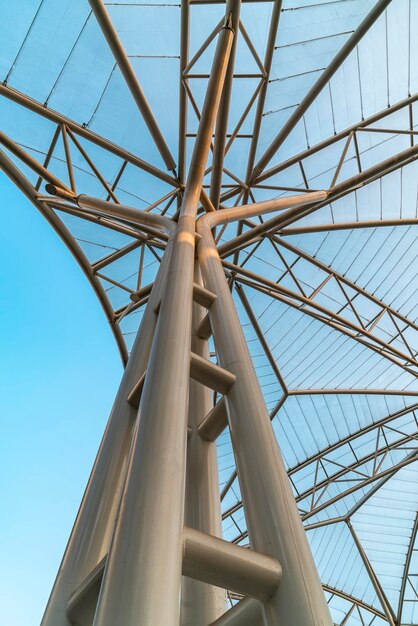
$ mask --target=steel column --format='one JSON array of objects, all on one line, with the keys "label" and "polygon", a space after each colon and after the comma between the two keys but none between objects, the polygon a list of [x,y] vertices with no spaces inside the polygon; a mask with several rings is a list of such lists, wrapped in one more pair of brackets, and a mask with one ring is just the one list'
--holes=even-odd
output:
[{"label": "steel column", "polygon": [[124,470],[131,442],[132,432],[137,412],[127,401],[129,393],[137,381],[145,371],[157,318],[154,312],[155,307],[160,298],[166,278],[170,255],[170,248],[165,254],[147,306],[126,368],[117,395],[77,517],[42,621],[40,626],[69,626],[70,622],[65,613],[66,604],[71,594],[93,570],[108,551],[124,475]]},{"label": "steel column", "polygon": [[[190,431],[187,446],[187,464],[185,514],[185,525],[213,536],[222,537],[220,501],[216,444],[203,440],[197,430],[198,426],[213,407],[212,390],[191,379],[189,390],[189,415],[188,424]],[[216,619],[226,610],[226,596],[224,590],[185,576],[182,582],[182,595],[181,622],[182,626],[206,626]],[[193,332],[191,344],[192,352],[209,360],[209,350],[208,341],[199,337]],[[194,303],[193,308],[192,325],[193,329],[197,328],[205,315],[204,308]],[[195,263],[194,281],[199,284],[201,280],[198,264]]]},{"label": "steel column", "polygon": [[[225,154],[225,147],[233,82],[236,50],[238,38],[239,37],[235,36],[231,52],[223,91],[216,123],[212,165],[212,174],[210,186],[210,199],[214,207],[218,209],[223,174],[223,170]],[[232,27],[236,33],[238,33],[240,14],[240,3],[237,3],[237,7],[233,15]]]},{"label": "steel column", "polygon": [[145,625],[178,626],[180,614],[179,594],[181,582],[187,425],[191,337],[193,281],[195,245],[195,221],[209,148],[233,37],[229,24],[229,4],[227,10],[227,22],[220,33],[192,160],[177,229],[174,236],[174,246],[165,290],[159,311],[157,326],[142,394],[139,423],[134,435],[123,495],[103,580],[94,626],[130,626]]},{"label": "steel column", "polygon": [[[232,220],[259,214],[267,208],[264,202],[250,207],[233,209],[207,214],[198,220],[197,230],[201,237],[198,244],[199,259],[205,284],[217,297],[209,312],[216,347],[221,365],[236,375],[236,381],[226,396],[229,424],[234,453],[252,547],[258,551],[274,556],[283,565],[283,576],[281,584],[271,600],[263,605],[264,615],[267,625],[306,626],[331,626],[332,622],[315,565],[299,515],[289,481],[277,444],[271,423],[233,301],[211,231],[214,226]],[[287,198],[268,205],[270,211],[306,200],[306,196],[302,198]]]}]

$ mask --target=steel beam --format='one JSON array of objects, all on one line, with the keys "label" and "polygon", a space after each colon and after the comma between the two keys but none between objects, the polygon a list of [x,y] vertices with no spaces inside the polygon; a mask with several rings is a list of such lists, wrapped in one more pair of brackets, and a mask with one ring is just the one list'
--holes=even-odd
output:
[{"label": "steel beam", "polygon": [[266,166],[314,101],[336,72],[372,26],[391,2],[391,0],[378,0],[374,6],[359,25],[324,71],[320,75],[317,80],[308,92],[266,150],[260,158],[255,167],[251,177],[252,182],[257,180],[259,176]]},{"label": "steel beam", "polygon": [[210,199],[214,207],[218,208],[222,181],[228,123],[234,75],[235,58],[238,38],[240,15],[240,5],[239,3],[233,14],[232,27],[236,33],[233,43],[230,56],[221,99],[217,117],[213,150],[212,169],[212,174],[210,186]]},{"label": "steel beam", "polygon": [[[398,318],[399,314],[380,302],[381,310],[374,320],[367,320],[367,325],[359,322],[356,324],[351,321],[348,316],[344,317],[341,312],[345,307],[352,306],[348,300],[337,311],[333,311],[321,305],[314,300],[315,293],[310,297],[305,296],[282,285],[278,282],[263,278],[259,275],[237,265],[223,261],[223,266],[236,276],[238,275],[240,282],[247,285],[296,309],[302,313],[320,321],[326,324],[369,348],[410,373],[414,376],[418,376],[418,372],[412,368],[418,366],[418,357],[410,351],[408,344],[404,342],[406,350],[405,352],[392,345],[395,338],[404,336],[394,323],[395,331],[388,341],[384,341],[374,329],[375,325],[383,315],[388,314],[390,319]],[[402,320],[406,327],[416,331],[415,324],[407,320]],[[373,299],[370,293],[369,300]]]},{"label": "steel beam", "polygon": [[216,621],[210,626],[264,626],[263,612],[261,603],[256,598],[245,597],[238,602]]},{"label": "steel beam", "polygon": [[290,236],[300,234],[308,234],[320,232],[330,232],[343,230],[366,229],[368,228],[391,227],[418,225],[418,218],[397,218],[393,219],[370,220],[351,222],[339,222],[327,224],[321,224],[315,225],[285,228],[278,231],[278,235],[283,236]]},{"label": "steel beam", "polygon": [[228,425],[228,421],[226,403],[225,397],[223,396],[201,421],[198,425],[198,433],[203,440],[214,442]]},{"label": "steel beam", "polygon": [[275,44],[278,30],[282,7],[282,0],[275,0],[273,7],[264,60],[264,68],[266,73],[266,77],[261,88],[260,94],[258,98],[252,133],[253,137],[250,145],[245,180],[248,186],[251,181],[257,149],[263,116],[265,102],[269,83],[268,80],[270,76]]},{"label": "steel beam", "polygon": [[296,164],[301,163],[307,158],[347,138],[352,132],[356,138],[355,132],[360,130],[365,129],[373,124],[378,122],[386,117],[414,104],[418,99],[418,94],[416,93],[400,101],[387,107],[381,111],[370,116],[336,134],[331,136],[315,145],[294,156],[293,156],[270,169],[261,175],[256,185],[262,187],[262,182],[280,172]]},{"label": "steel beam", "polygon": [[397,626],[395,614],[372,567],[369,561],[362,545],[358,538],[356,533],[350,521],[346,522],[354,541],[374,589],[390,626]]},{"label": "steel beam", "polygon": [[172,171],[175,170],[176,164],[172,156],[160,130],[144,94],[134,71],[102,0],[89,0],[89,3],[110,48],[117,64],[120,70],[155,143],[168,170]]},{"label": "steel beam", "polygon": [[283,228],[304,217],[335,200],[344,196],[358,188],[366,185],[381,177],[414,161],[418,158],[418,144],[391,157],[386,160],[367,169],[328,190],[327,200],[316,202],[312,199],[312,206],[307,208],[305,206],[292,208],[273,218],[253,227],[249,230],[224,244],[218,247],[218,251],[221,257],[227,256],[258,240],[260,236],[274,233]]},{"label": "steel beam", "polygon": [[63,124],[77,135],[104,149],[174,187],[178,187],[178,183],[175,178],[151,164],[150,164],[105,138],[93,132],[86,127],[55,111],[47,107],[26,95],[0,82],[0,95],[56,124]]},{"label": "steel beam", "polygon": [[183,76],[188,63],[189,51],[190,0],[181,0],[180,38],[180,64],[179,87],[179,135],[178,158],[178,177],[181,184],[185,183],[186,163],[186,144],[187,122],[187,92],[183,80]]},{"label": "steel beam", "polygon": [[242,287],[239,283],[235,283],[236,290],[251,323],[273,371],[284,393],[288,394],[287,386],[274,358],[269,347],[261,328],[253,311],[246,295]]},{"label": "steel beam", "polygon": [[8,150],[23,163],[50,184],[60,186],[72,196],[75,194],[60,180],[51,172],[4,133],[0,130],[0,144],[4,146]]},{"label": "steel beam", "polygon": [[406,556],[405,559],[404,569],[402,577],[397,613],[397,624],[402,625],[402,617],[405,597],[410,569],[415,546],[416,539],[418,535],[418,512],[417,512],[411,533]]}]

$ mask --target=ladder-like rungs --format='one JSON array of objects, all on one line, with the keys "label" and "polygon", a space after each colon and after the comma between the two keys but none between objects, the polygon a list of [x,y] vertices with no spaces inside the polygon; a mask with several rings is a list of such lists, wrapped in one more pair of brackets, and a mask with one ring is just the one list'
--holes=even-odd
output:
[{"label": "ladder-like rungs", "polygon": [[206,314],[203,318],[198,326],[194,331],[194,334],[200,338],[204,340],[208,340],[212,334],[212,330],[210,321],[209,314]]},{"label": "ladder-like rungs", "polygon": [[[270,598],[276,590],[281,580],[282,572],[280,563],[274,558],[240,546],[192,528],[185,527],[183,531],[183,551],[182,574],[197,580],[256,598],[262,601]],[[71,595],[66,606],[66,611],[68,618],[79,626],[90,626],[93,620],[104,572],[107,554]]]},{"label": "ladder-like rungs", "polygon": [[[235,375],[211,362],[192,352],[190,358],[190,376],[195,380],[222,394],[228,393],[227,392],[235,381]],[[135,408],[139,408],[139,405],[146,374],[145,371],[129,394],[127,398],[128,403]]]},{"label": "ladder-like rungs", "polygon": [[236,381],[236,376],[227,370],[209,361],[194,353],[190,353],[190,377],[215,391],[223,394],[227,393],[231,386]]},{"label": "ladder-like rungs", "polygon": [[139,408],[139,404],[140,400],[145,379],[146,372],[144,372],[129,394],[127,398],[128,403],[135,408]]},{"label": "ladder-like rungs", "polygon": [[76,589],[71,595],[66,606],[66,613],[70,620],[78,626],[89,626],[92,624],[97,604],[97,601],[103,576],[104,569],[107,557],[107,554],[90,573],[86,578]]},{"label": "ladder-like rungs", "polygon": [[275,592],[281,580],[282,569],[278,561],[271,557],[237,545],[200,531],[190,528],[183,528],[183,562],[182,573],[186,576],[245,595],[249,595],[263,601],[269,599]]},{"label": "ladder-like rungs", "polygon": [[208,309],[213,303],[216,300],[217,296],[202,286],[196,283],[193,283],[193,298],[196,303]]},{"label": "ladder-like rungs", "polygon": [[220,435],[227,426],[227,413],[225,396],[223,396],[206,416],[198,426],[197,431],[201,438],[210,442],[214,442]]}]

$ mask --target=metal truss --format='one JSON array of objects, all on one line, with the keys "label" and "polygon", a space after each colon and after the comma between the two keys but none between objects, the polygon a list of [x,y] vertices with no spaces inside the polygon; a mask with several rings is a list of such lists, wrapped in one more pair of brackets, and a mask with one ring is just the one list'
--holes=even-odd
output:
[{"label": "metal truss", "polygon": [[[380,479],[392,475],[400,469],[416,461],[418,434],[418,424],[416,412],[418,404],[413,405],[387,416],[373,424],[352,434],[323,450],[294,467],[289,469],[288,472],[303,521],[306,522],[328,508],[343,499],[350,495],[363,490]],[[242,506],[242,502],[238,502],[223,512],[224,521],[238,513]],[[403,427],[392,424],[404,416],[410,416],[410,421]],[[360,456],[357,451],[367,442],[367,448],[374,450]],[[239,543],[248,535],[243,531],[232,540]],[[332,518],[324,517],[324,525],[332,522]],[[304,490],[298,489],[298,481],[303,482]],[[402,455],[397,454],[392,457],[391,452],[402,452]],[[351,460],[344,463],[338,459],[347,459]],[[315,521],[312,526],[317,526]],[[311,528],[309,523],[306,528]]]},{"label": "metal truss", "polygon": [[[52,225],[76,258],[102,304],[126,367],[115,405],[41,626],[109,626],[142,623],[192,626],[276,624],[291,615],[295,625],[330,626],[332,622],[304,532],[332,523],[346,523],[382,607],[382,611],[325,584],[329,605],[336,597],[347,602],[340,626],[356,615],[363,625],[371,626],[377,618],[401,626],[405,603],[418,600],[413,558],[418,530],[418,516],[411,535],[396,614],[387,599],[351,523],[352,516],[384,483],[417,458],[418,403],[388,415],[322,450],[285,472],[271,423],[288,397],[309,394],[384,394],[418,396],[416,391],[372,389],[290,389],[248,298],[249,289],[284,304],[350,338],[416,378],[418,374],[418,323],[286,239],[290,235],[346,229],[417,224],[417,217],[314,225],[299,220],[418,159],[412,108],[418,97],[416,93],[266,171],[267,165],[320,92],[391,2],[378,0],[256,163],[256,157],[282,6],[281,0],[273,1],[264,58],[248,34],[238,0],[228,0],[225,16],[209,33],[192,59],[189,50],[190,12],[205,0],[181,0],[179,120],[179,144],[176,164],[102,0],[89,0],[93,13],[168,172],[156,166],[9,86],[0,83],[0,96],[50,122],[50,142],[46,151],[34,157],[32,146],[19,144],[0,131],[0,167]],[[238,297],[283,394],[268,415],[231,295]],[[130,237],[127,243],[91,263],[58,215],[67,214]],[[142,211],[121,203],[119,197],[127,167],[135,168],[163,183],[165,191]],[[216,439],[229,427],[237,467],[219,495]],[[230,123],[231,96],[237,81],[248,78],[258,80],[233,128]],[[137,250],[139,257],[135,289],[112,277],[112,265]],[[239,139],[250,140],[244,180],[225,167],[225,157]],[[333,153],[334,168],[319,174],[330,179],[325,192],[307,174],[309,160]],[[262,262],[262,246],[268,246],[283,271],[272,279],[251,270],[252,261]],[[90,156],[89,145],[118,158],[118,170],[109,181]],[[144,313],[130,357],[121,328],[121,322],[140,309]],[[253,75],[241,71],[235,53],[239,36],[258,69]],[[80,184],[75,154],[83,172],[101,186],[103,199],[89,196]],[[242,498],[220,515],[220,504],[238,476]],[[193,70],[213,42],[217,42],[211,73],[199,74]],[[158,263],[153,283],[143,284],[145,257],[149,252]],[[234,521],[239,533],[230,543],[221,540],[221,519]],[[208,79],[203,107],[199,108],[192,83],[197,79]],[[406,127],[382,127],[381,120],[405,111]],[[120,290],[125,304],[113,309],[105,285]],[[334,505],[356,494],[358,503],[341,516]],[[377,145],[385,148],[386,158],[364,168]],[[389,140],[394,136],[404,136],[409,146],[400,152]],[[297,168],[301,181],[294,187],[281,184]],[[257,193],[269,191],[280,198],[256,203]],[[236,236],[221,241],[228,224],[236,223]],[[65,164],[65,181],[55,174],[54,161]],[[380,133],[382,140],[371,147],[363,139]],[[241,130],[255,110],[251,134]],[[186,140],[195,139],[189,168]],[[195,133],[187,116],[191,108],[198,123]],[[244,507],[246,527],[235,517]],[[235,604],[226,612],[226,596],[220,586]],[[367,453],[359,453],[362,441],[367,441]],[[182,588],[181,617],[177,601]],[[249,536],[251,548],[240,546]]]}]

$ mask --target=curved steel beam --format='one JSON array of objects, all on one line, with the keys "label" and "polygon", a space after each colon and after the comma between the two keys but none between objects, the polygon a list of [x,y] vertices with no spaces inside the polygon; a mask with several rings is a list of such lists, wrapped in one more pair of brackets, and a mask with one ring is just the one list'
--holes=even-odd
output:
[{"label": "curved steel beam", "polygon": [[[418,402],[410,406],[384,417],[370,425],[353,433],[313,455],[287,471],[294,485],[294,478],[301,471],[312,465],[313,485],[297,495],[295,501],[300,502],[312,496],[312,509],[301,516],[305,521],[320,511],[357,490],[380,479],[384,479],[408,464],[415,461],[415,453],[408,455],[392,466],[382,470],[381,466],[391,450],[402,449],[411,442],[415,442],[417,447],[418,432],[405,433],[396,428],[392,428],[389,424],[404,416],[418,410]],[[334,461],[336,449],[344,449],[345,445],[352,449],[352,442],[369,433],[375,433],[376,444],[373,448],[373,452],[358,458],[352,463],[345,466]],[[348,487],[336,496],[320,504],[321,499],[329,488],[335,482],[341,483],[346,480]],[[239,501],[223,513],[223,520],[237,512],[243,504]],[[336,470],[323,479],[318,479],[319,468],[324,474],[332,465]],[[386,427],[392,437],[398,435],[397,439],[388,444],[384,436]],[[372,462],[373,468],[372,474],[366,472],[368,465]],[[355,485],[351,485],[353,481],[357,481]],[[331,459],[325,458],[331,454]],[[362,465],[366,468],[361,470]],[[306,477],[306,472],[302,474]],[[314,499],[317,494],[316,502]]]},{"label": "curved steel beam", "polygon": [[[413,554],[415,544],[418,533],[418,512],[417,512],[412,530],[407,552],[405,562],[400,591],[397,615],[397,623],[400,625],[402,622],[402,616],[407,585],[409,572]],[[416,600],[418,603],[418,598]]]},{"label": "curved steel beam", "polygon": [[128,358],[128,352],[120,327],[114,323],[114,311],[99,278],[95,275],[90,263],[77,243],[72,235],[47,204],[38,200],[38,192],[2,150],[0,150],[0,168],[24,194],[41,213],[64,242],[80,266],[89,281],[101,304],[117,344],[124,365],[126,365]]}]

